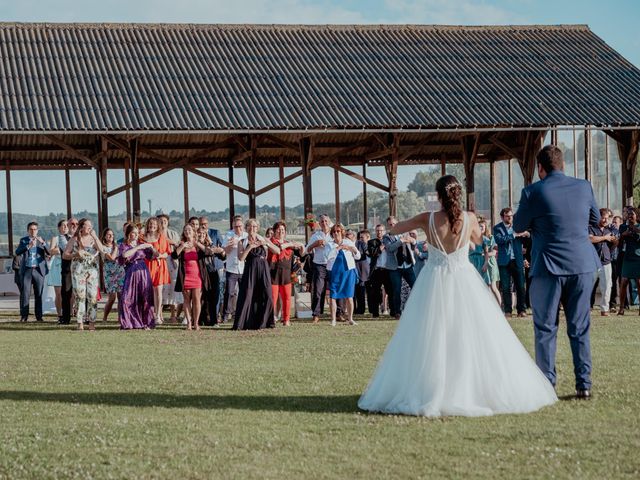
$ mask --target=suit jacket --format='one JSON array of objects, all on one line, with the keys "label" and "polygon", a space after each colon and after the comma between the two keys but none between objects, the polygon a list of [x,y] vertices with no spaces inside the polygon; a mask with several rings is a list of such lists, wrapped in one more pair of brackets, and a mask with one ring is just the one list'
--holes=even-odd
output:
[{"label": "suit jacket", "polygon": [[[31,238],[27,236],[20,239],[19,245],[16,249],[15,254],[22,257],[20,268],[20,275],[22,276],[27,268],[27,258],[29,254],[28,247]],[[39,260],[36,268],[37,268],[43,277],[48,274],[48,268],[45,256],[49,256],[49,250],[46,243],[39,243],[36,248]]]},{"label": "suit jacket", "polygon": [[[497,261],[498,266],[503,266],[508,265],[511,259],[511,256],[509,252],[509,247],[513,248],[514,259],[518,268],[524,268],[524,261],[522,251],[522,242],[520,237],[516,238],[513,233],[509,233],[505,223],[501,222],[494,226],[493,233],[498,248]],[[513,232],[520,232],[525,230],[517,230],[514,224]]]},{"label": "suit jacket", "polygon": [[397,252],[404,244],[401,239],[400,235],[395,235],[385,234],[382,239],[382,243],[384,244],[387,254],[386,259],[386,263],[383,267],[389,270],[398,270]]},{"label": "suit jacket", "polygon": [[369,262],[367,258],[367,243],[359,239],[356,243],[356,247],[360,253],[360,259],[356,260],[356,266],[359,276],[359,283],[364,285],[364,282],[368,281],[369,273]]},{"label": "suit jacket", "polygon": [[219,233],[220,232],[216,229],[211,228],[207,230],[209,236],[212,241],[212,245],[218,247],[222,247],[223,245],[223,239]]},{"label": "suit jacket", "polygon": [[547,274],[556,275],[571,275],[595,272],[600,265],[598,257],[589,239],[588,225],[598,226],[600,218],[599,212],[593,192],[591,184],[585,180],[569,177],[560,171],[552,171],[544,179],[523,189],[518,210],[514,218],[514,228],[518,231],[530,230],[532,235],[532,244],[530,277]]}]

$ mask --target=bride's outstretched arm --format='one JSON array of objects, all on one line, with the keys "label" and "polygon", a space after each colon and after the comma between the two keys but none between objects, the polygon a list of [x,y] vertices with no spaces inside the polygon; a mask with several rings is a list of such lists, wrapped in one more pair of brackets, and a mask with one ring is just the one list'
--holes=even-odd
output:
[{"label": "bride's outstretched arm", "polygon": [[423,230],[426,228],[429,212],[424,212],[417,215],[410,219],[403,221],[399,222],[393,227],[388,231],[389,234],[394,235],[405,233],[415,229],[419,228]]}]

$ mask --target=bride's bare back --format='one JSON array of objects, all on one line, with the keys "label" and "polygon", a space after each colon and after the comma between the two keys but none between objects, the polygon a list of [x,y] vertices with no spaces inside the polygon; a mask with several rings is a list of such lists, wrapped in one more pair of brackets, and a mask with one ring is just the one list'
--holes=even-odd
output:
[{"label": "bride's bare back", "polygon": [[438,240],[431,234],[429,226],[430,218],[433,215],[434,229],[444,249],[445,253],[450,254],[457,250],[460,245],[465,245],[472,241],[476,244],[482,243],[482,237],[479,225],[475,214],[471,212],[467,212],[467,216],[469,224],[465,234],[465,238],[461,239],[460,237],[463,233],[463,218],[461,214],[459,221],[456,225],[456,234],[452,230],[446,212],[442,211],[435,212],[426,212],[419,214],[411,219],[398,223],[389,233],[395,234],[407,232],[417,228],[421,228],[425,232],[428,243],[435,246],[439,245]]}]

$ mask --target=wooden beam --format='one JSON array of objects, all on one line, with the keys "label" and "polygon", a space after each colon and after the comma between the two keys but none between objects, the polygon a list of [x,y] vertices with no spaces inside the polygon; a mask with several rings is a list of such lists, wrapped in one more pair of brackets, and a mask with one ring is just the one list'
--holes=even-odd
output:
[{"label": "wooden beam", "polygon": [[334,167],[337,170],[358,180],[364,184],[373,186],[385,192],[389,193],[389,187],[380,183],[363,176],[336,164]]},{"label": "wooden beam", "polygon": [[67,217],[68,219],[72,217],[71,193],[70,178],[70,173],[68,168],[66,168],[65,171],[65,181],[66,201]]},{"label": "wooden beam", "polygon": [[297,153],[299,152],[299,146],[295,144],[281,139],[273,135],[262,135],[262,139],[267,140],[286,149],[291,150]]},{"label": "wooden beam", "polygon": [[389,184],[389,216],[397,216],[397,196],[398,192],[397,185],[397,172],[399,156],[399,134],[393,134],[393,146],[394,150],[389,161],[386,163],[385,168]]},{"label": "wooden beam", "polygon": [[183,168],[183,198],[184,220],[185,224],[187,224],[190,216],[189,194],[188,183],[188,170],[185,168]]},{"label": "wooden beam", "polygon": [[[233,227],[233,218],[235,215],[235,190],[232,188],[228,188],[229,200],[229,206],[230,216],[229,220],[230,224],[230,229],[234,228]],[[228,181],[229,185],[234,185],[234,168],[232,158],[228,158]]]},{"label": "wooden beam", "polygon": [[[368,229],[368,211],[367,188],[367,182],[362,182],[363,194],[363,221],[364,229]],[[366,161],[363,161],[362,168],[362,178],[366,179]]]},{"label": "wooden beam", "polygon": [[[304,216],[306,220],[307,215],[312,213],[313,209],[312,204],[312,187],[310,163],[313,161],[313,152],[311,144],[311,139],[307,137],[300,139],[300,158],[302,175],[303,191],[303,196]],[[305,227],[305,242],[308,242],[309,236],[309,227]]]},{"label": "wooden beam", "polygon": [[[131,206],[131,189],[127,188],[125,191],[126,211],[127,217],[127,221],[132,221]],[[131,164],[129,155],[127,155],[124,160],[125,184],[130,185],[130,164]]]},{"label": "wooden beam", "polygon": [[256,196],[259,196],[277,187],[281,186],[281,198],[284,194],[284,184],[298,177],[303,175],[303,171],[297,171],[286,176],[256,191]]},{"label": "wooden beam", "polygon": [[103,229],[102,208],[101,190],[100,169],[95,169],[96,189],[96,196],[98,215],[98,221],[96,226],[98,237]]},{"label": "wooden beam", "polygon": [[488,138],[489,142],[490,142],[504,152],[509,155],[513,158],[521,158],[522,152],[507,145],[498,139],[498,133]]},{"label": "wooden beam", "polygon": [[91,158],[81,153],[53,135],[43,135],[46,139],[58,146],[68,153],[73,157],[78,159],[86,163],[94,168],[99,169],[99,165]]},{"label": "wooden beam", "polygon": [[248,197],[249,209],[249,218],[256,218],[257,214],[256,207],[256,173],[257,151],[257,137],[253,134],[250,141],[251,145],[250,155],[248,158],[248,164],[246,167],[248,183],[248,189],[249,193]]},{"label": "wooden beam", "polygon": [[591,141],[591,129],[585,127],[584,134],[585,143],[584,148],[584,160],[583,158],[584,163],[585,179],[590,182],[592,181],[591,155],[592,148]]},{"label": "wooden beam", "polygon": [[446,154],[442,153],[440,157],[441,175],[442,176],[446,175],[446,170],[447,158]]},{"label": "wooden beam", "polygon": [[491,221],[492,226],[496,224],[497,218],[496,192],[496,174],[495,161],[492,159],[489,164],[490,166],[490,199]]},{"label": "wooden beam", "polygon": [[471,211],[475,211],[476,207],[475,196],[475,182],[474,176],[475,166],[480,144],[480,132],[473,135],[462,136],[460,140],[462,154],[464,162],[466,195],[467,197],[467,210]]},{"label": "wooden beam", "polygon": [[[279,164],[279,184],[280,216],[281,220],[285,221],[286,215],[285,195],[284,164],[284,157],[280,155]],[[295,172],[300,175],[302,174],[301,170],[300,172]],[[258,195],[258,193],[255,194]]]},{"label": "wooden beam", "polygon": [[101,148],[105,155],[101,158],[100,165],[100,198],[102,206],[101,209],[101,213],[103,228],[108,228],[109,224],[108,203],[108,187],[107,183],[108,165],[108,159],[107,155],[108,151],[108,143],[103,138],[101,141]]},{"label": "wooden beam", "polygon": [[336,223],[340,223],[341,219],[340,200],[339,176],[339,170],[334,168],[334,193],[335,213]]},{"label": "wooden beam", "polygon": [[6,192],[7,218],[8,240],[8,245],[9,255],[14,256],[13,228],[12,209],[11,178],[11,167],[10,162],[7,158],[5,161],[5,176]]},{"label": "wooden beam", "polygon": [[[330,155],[323,157],[318,157],[317,160],[327,164],[329,164],[333,162],[340,157],[344,156],[345,154],[362,147],[371,144],[373,137],[367,137],[367,138],[339,150]],[[315,162],[313,159],[309,166],[311,168],[311,164]]]},{"label": "wooden beam", "polygon": [[398,160],[400,163],[406,161],[410,157],[418,152],[423,148],[429,144],[429,143],[436,134],[431,133],[427,133],[429,134],[425,134],[424,138],[417,144],[405,149],[401,147],[401,153]]},{"label": "wooden beam", "polygon": [[184,166],[183,168],[194,174],[224,186],[232,190],[248,195],[249,191],[246,189],[238,186],[214,176],[202,171],[198,170],[197,168]]}]

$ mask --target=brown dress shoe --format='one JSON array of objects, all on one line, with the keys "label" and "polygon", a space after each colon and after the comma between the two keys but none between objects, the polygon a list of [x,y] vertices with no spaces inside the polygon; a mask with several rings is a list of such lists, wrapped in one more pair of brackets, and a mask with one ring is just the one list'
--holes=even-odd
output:
[{"label": "brown dress shoe", "polygon": [[577,389],[576,392],[576,399],[587,400],[591,398],[591,393],[589,389]]}]

